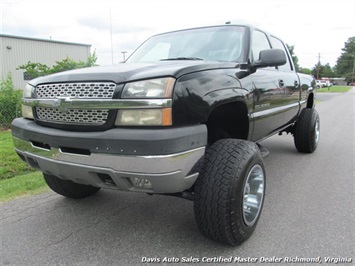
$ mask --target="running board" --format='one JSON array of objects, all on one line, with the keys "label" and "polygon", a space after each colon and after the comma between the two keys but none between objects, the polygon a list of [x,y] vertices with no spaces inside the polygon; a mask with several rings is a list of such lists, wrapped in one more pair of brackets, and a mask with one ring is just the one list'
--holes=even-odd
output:
[{"label": "running board", "polygon": [[268,149],[267,149],[263,146],[261,144],[257,143],[258,146],[260,150],[261,154],[261,155],[263,158],[267,158],[268,157],[270,153]]}]

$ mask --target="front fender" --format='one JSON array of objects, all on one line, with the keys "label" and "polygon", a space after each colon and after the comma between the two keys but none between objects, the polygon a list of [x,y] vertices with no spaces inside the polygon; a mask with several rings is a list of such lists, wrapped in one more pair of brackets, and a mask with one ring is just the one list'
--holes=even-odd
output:
[{"label": "front fender", "polygon": [[178,79],[175,86],[173,100],[173,124],[178,125],[202,123],[206,122],[210,113],[216,108],[224,104],[239,101],[243,102],[250,108],[252,108],[252,103],[251,88],[252,84],[249,77],[247,76],[241,79],[237,79],[237,73],[241,71],[238,69],[233,68],[229,69],[223,69],[198,72],[186,75]]}]

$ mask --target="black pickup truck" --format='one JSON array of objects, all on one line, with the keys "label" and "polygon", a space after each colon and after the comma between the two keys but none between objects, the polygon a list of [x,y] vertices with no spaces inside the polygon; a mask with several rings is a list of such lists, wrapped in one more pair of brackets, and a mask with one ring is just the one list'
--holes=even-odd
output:
[{"label": "black pickup truck", "polygon": [[259,29],[242,25],[223,25],[170,32],[151,37],[136,50],[125,62],[115,66],[99,67],[70,71],[31,80],[24,90],[22,118],[15,119],[12,124],[12,133],[16,152],[26,163],[43,172],[45,180],[51,189],[66,197],[81,198],[94,194],[101,188],[177,196],[193,200],[196,222],[201,232],[209,238],[230,245],[238,245],[248,239],[256,227],[264,201],[266,180],[263,158],[269,152],[258,142],[272,135],[285,132],[293,134],[296,150],[310,154],[316,149],[319,139],[320,126],[318,114],[314,108],[316,83],[313,77],[296,73],[291,57],[284,43],[278,38]]}]

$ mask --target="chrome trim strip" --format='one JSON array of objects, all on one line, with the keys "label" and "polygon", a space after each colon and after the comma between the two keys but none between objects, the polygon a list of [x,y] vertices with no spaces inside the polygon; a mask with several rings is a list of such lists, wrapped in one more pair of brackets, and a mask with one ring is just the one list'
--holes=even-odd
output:
[{"label": "chrome trim strip", "polygon": [[257,118],[270,115],[273,114],[280,113],[292,108],[299,107],[300,103],[298,102],[296,103],[290,104],[288,105],[269,109],[256,112],[253,112],[251,115],[252,117],[257,119]]},{"label": "chrome trim strip", "polygon": [[43,99],[23,98],[22,103],[27,106],[36,107],[53,108],[57,108],[62,111],[65,111],[69,109],[134,109],[144,109],[167,108],[172,107],[172,99],[93,99],[75,99],[68,97],[59,97],[55,99]]}]

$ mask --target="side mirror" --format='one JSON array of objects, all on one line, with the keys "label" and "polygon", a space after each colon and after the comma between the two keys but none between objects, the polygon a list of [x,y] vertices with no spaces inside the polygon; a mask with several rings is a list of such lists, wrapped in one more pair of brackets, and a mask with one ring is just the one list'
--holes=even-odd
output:
[{"label": "side mirror", "polygon": [[252,64],[253,67],[258,68],[265,67],[269,67],[280,66],[286,64],[287,60],[286,61],[286,56],[284,51],[280,49],[266,49],[268,50],[264,50],[260,51],[259,55],[259,59]]}]

